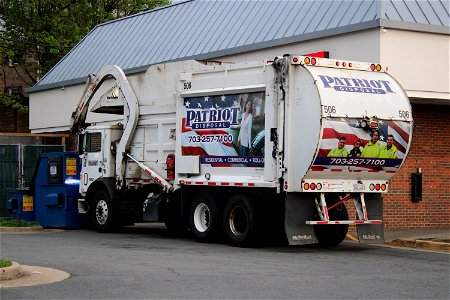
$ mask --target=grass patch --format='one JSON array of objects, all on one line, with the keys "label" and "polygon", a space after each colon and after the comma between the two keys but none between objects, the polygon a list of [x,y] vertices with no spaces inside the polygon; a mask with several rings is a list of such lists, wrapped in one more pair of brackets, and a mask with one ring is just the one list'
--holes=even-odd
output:
[{"label": "grass patch", "polygon": [[0,219],[0,227],[32,227],[39,226],[39,223],[36,221],[15,220],[7,219]]},{"label": "grass patch", "polygon": [[0,258],[0,268],[3,268],[8,267],[12,265],[12,261],[2,258]]}]

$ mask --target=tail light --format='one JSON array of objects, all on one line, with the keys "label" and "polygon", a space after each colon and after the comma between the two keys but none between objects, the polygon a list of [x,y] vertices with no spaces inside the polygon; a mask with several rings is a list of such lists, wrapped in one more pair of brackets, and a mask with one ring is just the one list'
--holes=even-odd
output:
[{"label": "tail light", "polygon": [[175,177],[175,155],[173,154],[169,154],[166,159],[167,173],[167,179],[174,179]]}]

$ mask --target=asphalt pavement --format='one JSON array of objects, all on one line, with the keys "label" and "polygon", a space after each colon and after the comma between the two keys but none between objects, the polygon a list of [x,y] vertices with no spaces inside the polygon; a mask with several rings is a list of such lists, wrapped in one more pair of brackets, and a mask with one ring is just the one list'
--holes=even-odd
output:
[{"label": "asphalt pavement", "polygon": [[[87,230],[68,230],[48,229],[32,232],[27,231],[10,233],[1,228],[0,253],[25,264],[30,276],[1,283],[0,297],[5,299],[42,298],[194,298],[343,298],[424,298],[449,299],[449,255],[440,249],[436,250],[416,246],[419,240],[427,244],[439,243],[450,246],[450,228],[434,228],[385,231],[386,245],[362,245],[347,239],[342,245],[329,249],[309,247],[272,247],[252,249],[238,248],[220,244],[200,244],[188,238],[169,238],[162,224],[140,224],[116,234],[100,234]],[[403,240],[412,241],[414,245],[397,245],[392,243]],[[35,290],[28,285],[37,285],[42,287]],[[24,285],[26,279],[33,282]]]}]

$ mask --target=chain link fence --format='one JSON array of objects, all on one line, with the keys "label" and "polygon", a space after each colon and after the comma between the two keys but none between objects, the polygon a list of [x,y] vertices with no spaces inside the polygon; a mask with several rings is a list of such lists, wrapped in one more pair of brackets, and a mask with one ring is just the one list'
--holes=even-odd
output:
[{"label": "chain link fence", "polygon": [[11,144],[0,144],[0,217],[8,217],[8,213],[6,205],[8,197],[8,188],[21,188],[30,186],[38,158],[40,153],[45,152],[59,152],[64,151],[64,146],[60,145],[33,145]]}]

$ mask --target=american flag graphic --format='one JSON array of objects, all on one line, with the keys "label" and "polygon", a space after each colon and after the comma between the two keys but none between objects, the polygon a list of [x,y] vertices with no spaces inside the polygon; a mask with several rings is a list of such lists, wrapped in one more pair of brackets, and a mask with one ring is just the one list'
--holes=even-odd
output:
[{"label": "american flag graphic", "polygon": [[[240,104],[242,95],[234,94],[230,95],[213,96],[199,97],[190,97],[184,99],[184,109],[182,121],[182,139],[181,143],[182,147],[182,155],[216,156],[237,156],[238,154],[233,146],[233,142],[231,142],[227,139],[226,141],[204,141],[199,137],[206,136],[230,136],[228,135],[236,136],[236,129],[231,128],[209,129],[198,129],[194,130],[190,127],[186,127],[186,114],[187,110],[192,110],[201,112],[213,109],[220,109],[234,107],[240,107]],[[238,119],[240,120],[240,110],[239,108],[239,115]]]},{"label": "american flag graphic", "polygon": [[[343,119],[332,120],[323,120],[323,134],[318,156],[327,156],[328,152],[337,147],[339,139],[342,137],[346,137],[346,142],[345,149],[349,151],[353,149],[353,145],[356,140],[362,139],[361,150],[371,139],[370,133],[361,127],[361,120],[355,119]],[[397,148],[397,159],[404,159],[408,146],[411,129],[411,126],[409,122],[404,121],[378,120],[379,141],[382,146],[386,145],[386,140],[389,134],[394,135],[394,144]]]},{"label": "american flag graphic", "polygon": [[[247,100],[251,100],[253,104],[253,115],[260,116],[261,112],[261,103],[264,98],[264,92],[247,93],[185,98],[182,122],[182,130],[181,139],[182,155],[194,155],[202,157],[201,163],[210,164],[217,167],[244,166],[254,166],[263,164],[262,156],[258,156],[253,154],[246,156],[239,155],[238,150],[237,143],[243,111],[242,110]],[[215,162],[213,164],[211,159],[204,159],[204,158],[218,157],[220,162]],[[241,158],[240,163],[236,163],[235,157]]]},{"label": "american flag graphic", "polygon": [[184,99],[184,107],[187,109],[209,109],[216,108],[214,109],[224,108],[237,107],[241,106],[241,102],[245,95],[237,94],[233,94],[229,95],[214,96],[196,97],[190,97]]},{"label": "american flag graphic", "polygon": [[391,173],[395,173],[400,166],[405,156],[408,146],[409,139],[411,131],[411,126],[409,122],[404,121],[378,120],[379,141],[382,147],[386,145],[386,140],[389,134],[394,135],[394,144],[397,148],[397,158],[393,159],[367,158],[353,158],[351,157],[334,159],[326,156],[330,151],[337,147],[340,138],[346,137],[346,143],[345,148],[349,153],[352,148],[355,141],[361,140],[361,152],[364,147],[371,139],[369,132],[364,129],[360,120],[356,119],[327,119],[323,120],[323,133],[318,154],[311,169],[313,171],[323,171],[327,169],[354,172],[368,171],[369,172],[378,172],[383,171]]}]

